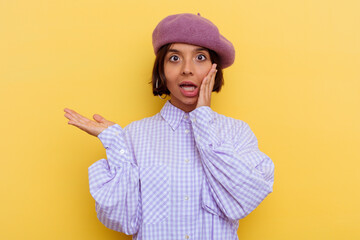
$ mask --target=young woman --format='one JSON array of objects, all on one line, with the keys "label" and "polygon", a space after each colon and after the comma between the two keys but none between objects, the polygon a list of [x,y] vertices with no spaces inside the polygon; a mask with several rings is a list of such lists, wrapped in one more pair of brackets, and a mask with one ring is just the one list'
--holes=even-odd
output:
[{"label": "young woman", "polygon": [[69,123],[100,139],[106,150],[107,159],[101,159],[89,167],[90,192],[95,200],[98,218],[107,227],[133,236],[133,239],[148,240],[194,239],[199,240],[237,240],[238,219],[243,218],[256,208],[267,195],[272,192],[274,165],[270,158],[259,150],[257,140],[247,123],[215,113],[210,107],[212,91],[220,91],[223,81],[222,70],[233,63],[235,52],[232,44],[221,35],[215,25],[198,14],[177,14],[168,16],[159,23],[153,33],[153,44],[156,58],[153,70],[153,93],[160,96],[164,94],[170,95],[171,100],[166,102],[160,112],[154,116],[133,122],[124,128],[95,114],[92,121],[69,109],[65,110]]}]

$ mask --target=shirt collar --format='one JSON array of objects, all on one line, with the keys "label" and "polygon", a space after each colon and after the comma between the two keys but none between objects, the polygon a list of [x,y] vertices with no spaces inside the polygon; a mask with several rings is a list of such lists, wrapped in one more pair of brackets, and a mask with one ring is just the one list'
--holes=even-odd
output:
[{"label": "shirt collar", "polygon": [[164,119],[171,127],[174,130],[176,130],[180,123],[186,113],[182,110],[178,108],[171,104],[169,100],[164,104],[164,105],[160,112],[161,115]]}]

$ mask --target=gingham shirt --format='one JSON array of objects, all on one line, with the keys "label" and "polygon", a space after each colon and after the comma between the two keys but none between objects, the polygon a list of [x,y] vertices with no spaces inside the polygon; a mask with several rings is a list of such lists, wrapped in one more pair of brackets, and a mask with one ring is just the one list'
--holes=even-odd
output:
[{"label": "gingham shirt", "polygon": [[107,159],[101,159],[89,167],[90,192],[94,199],[98,218],[108,228],[131,235],[138,240],[179,240],[183,239],[208,240],[237,240],[238,220],[244,217],[257,207],[264,198],[272,191],[274,166],[270,158],[259,150],[257,140],[247,123],[215,113],[210,107],[202,106],[187,114],[167,101],[161,111],[154,116],[133,122],[123,129],[116,124],[105,129],[98,137],[106,150]]}]

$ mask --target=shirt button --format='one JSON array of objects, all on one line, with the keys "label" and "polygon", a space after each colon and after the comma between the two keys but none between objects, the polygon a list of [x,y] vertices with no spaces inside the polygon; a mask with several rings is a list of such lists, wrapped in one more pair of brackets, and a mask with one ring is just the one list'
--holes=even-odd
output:
[{"label": "shirt button", "polygon": [[188,134],[189,132],[188,128],[187,130],[186,128],[185,133]]},{"label": "shirt button", "polygon": [[115,134],[117,137],[120,133],[121,132],[116,132]]},{"label": "shirt button", "polygon": [[189,239],[189,236],[187,235],[185,235],[185,239]]},{"label": "shirt button", "polygon": [[187,119],[188,119],[188,115],[185,115],[184,118]]},{"label": "shirt button", "polygon": [[184,199],[186,200],[189,200],[189,197],[187,196],[186,195]]},{"label": "shirt button", "polygon": [[119,154],[124,154],[125,152],[124,148],[123,150],[122,148],[119,152],[121,153]]},{"label": "shirt button", "polygon": [[193,122],[195,123],[196,122],[196,118],[193,118]]},{"label": "shirt button", "polygon": [[189,159],[185,159],[185,162],[188,163],[189,163],[190,160]]}]

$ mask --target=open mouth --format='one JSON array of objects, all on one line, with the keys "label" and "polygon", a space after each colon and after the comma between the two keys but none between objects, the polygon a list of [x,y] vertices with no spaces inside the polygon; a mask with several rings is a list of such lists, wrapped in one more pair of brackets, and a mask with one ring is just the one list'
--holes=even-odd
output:
[{"label": "open mouth", "polygon": [[191,83],[184,83],[180,84],[180,87],[186,91],[194,91],[197,87],[197,86]]},{"label": "open mouth", "polygon": [[183,95],[183,96],[188,97],[196,97],[198,95],[199,89],[196,85],[189,81],[185,82],[183,82],[179,84],[180,90]]}]

